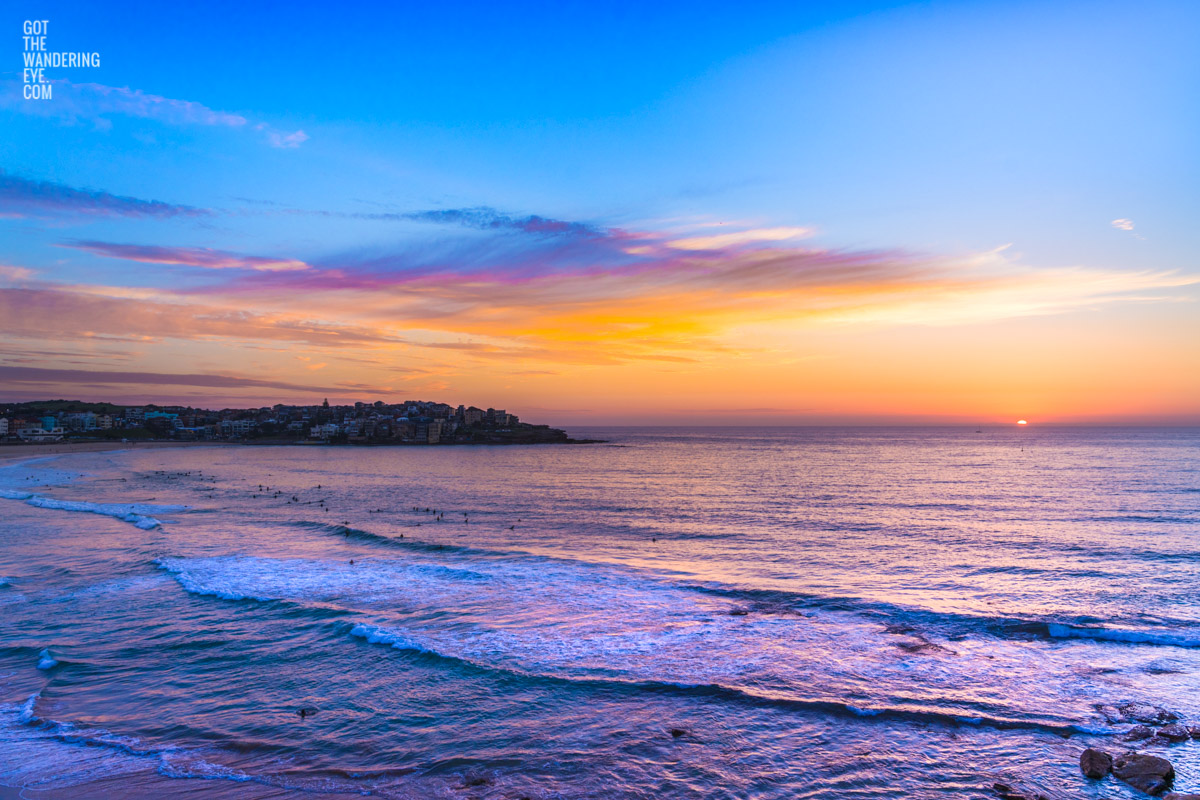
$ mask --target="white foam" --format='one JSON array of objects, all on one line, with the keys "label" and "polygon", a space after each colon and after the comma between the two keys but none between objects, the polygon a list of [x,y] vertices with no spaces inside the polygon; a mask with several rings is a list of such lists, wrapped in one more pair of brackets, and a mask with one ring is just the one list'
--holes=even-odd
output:
[{"label": "white foam", "polygon": [[37,702],[40,698],[40,691],[34,693],[28,697],[26,701],[19,707],[17,717],[18,723],[27,724],[37,720],[35,712]]},{"label": "white foam", "polygon": [[863,698],[853,712],[869,716],[876,707],[928,711],[964,718],[1036,718],[1062,725],[1088,721],[1094,716],[1093,704],[1115,690],[1093,676],[1046,685],[1045,672],[1071,677],[1084,653],[982,635],[959,641],[941,640],[930,630],[919,641],[937,646],[914,652],[903,647],[909,638],[887,633],[879,621],[852,612],[826,610],[804,614],[772,613],[752,607],[748,615],[730,615],[730,600],[625,568],[527,558],[478,558],[471,555],[418,553],[347,561],[232,556],[159,559],[159,565],[190,593],[240,600],[281,601],[347,610],[355,615],[350,636],[402,650],[425,652],[482,666],[548,676],[648,681],[689,686],[716,685],[775,697],[838,702],[849,696]]},{"label": "white foam", "polygon": [[160,775],[173,778],[195,778],[213,780],[229,780],[237,782],[247,782],[259,780],[253,776],[232,768],[207,761],[193,754],[180,751],[168,751],[160,756],[157,771]]},{"label": "white foam", "polygon": [[1200,638],[1181,634],[1147,632],[1097,627],[1083,627],[1057,623],[1048,623],[1047,628],[1050,636],[1057,638],[1077,638],[1104,641],[1150,644],[1188,648],[1200,648]]},{"label": "white foam", "polygon": [[60,663],[57,660],[53,658],[48,649],[43,649],[40,653],[37,668],[41,670],[51,670]]},{"label": "white foam", "polygon": [[150,530],[161,526],[162,522],[150,514],[187,512],[192,507],[184,505],[159,505],[139,503],[99,503],[87,501],[76,501],[62,500],[24,491],[0,489],[0,498],[18,500],[22,500],[28,505],[39,508],[72,512],[92,513],[112,517],[132,524],[141,529]]},{"label": "white foam", "polygon": [[377,643],[389,644],[395,649],[438,654],[398,633],[378,626],[360,623],[353,626],[349,635],[364,639],[371,643]]},{"label": "white foam", "polygon": [[240,582],[236,580],[236,575],[230,576],[235,580],[228,580],[202,569],[196,569],[207,559],[184,559],[160,558],[154,563],[173,574],[178,583],[189,593],[218,597],[229,600],[255,600],[267,602],[275,598],[266,593],[254,594],[239,588]]}]

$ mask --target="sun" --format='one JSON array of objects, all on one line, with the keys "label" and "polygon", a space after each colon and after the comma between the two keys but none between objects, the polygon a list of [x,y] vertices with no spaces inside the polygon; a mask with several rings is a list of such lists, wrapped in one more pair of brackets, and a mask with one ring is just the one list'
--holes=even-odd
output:
[{"label": "sun", "polygon": [[1027,420],[1021,419],[1019,420],[1018,420],[1016,424],[1019,425],[1023,426],[1028,424]]}]

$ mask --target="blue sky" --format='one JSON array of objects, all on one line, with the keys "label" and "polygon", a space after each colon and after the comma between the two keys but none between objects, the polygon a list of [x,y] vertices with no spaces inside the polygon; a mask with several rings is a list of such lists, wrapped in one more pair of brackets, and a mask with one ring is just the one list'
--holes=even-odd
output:
[{"label": "blue sky", "polygon": [[[190,263],[131,261],[77,242],[214,250],[259,258],[292,259],[331,274],[514,269],[523,256],[543,270],[618,268],[629,259],[513,238],[511,230],[430,224],[415,212],[486,208],[516,219],[533,215],[668,241],[705,231],[804,229],[790,253],[824,250],[919,262],[976,259],[1003,247],[1004,271],[1084,270],[1084,276],[1174,274],[1170,281],[1126,281],[1126,293],[1169,300],[1181,339],[1194,332],[1178,303],[1191,300],[1200,246],[1196,186],[1200,185],[1199,6],[1190,2],[1056,3],[991,2],[535,5],[490,4],[204,4],[16,2],[0,10],[0,24],[12,33],[0,118],[0,169],[21,184],[1,221],[0,263],[31,272],[45,291],[86,284],[96,292],[182,292],[224,302],[245,288],[234,271]],[[21,21],[48,19],[50,49],[99,51],[101,69],[50,70],[56,98],[39,104],[19,99]],[[207,210],[203,215],[31,211],[20,205],[50,185]],[[483,328],[464,324],[442,333],[481,337]],[[445,315],[460,298],[441,298]]]}]

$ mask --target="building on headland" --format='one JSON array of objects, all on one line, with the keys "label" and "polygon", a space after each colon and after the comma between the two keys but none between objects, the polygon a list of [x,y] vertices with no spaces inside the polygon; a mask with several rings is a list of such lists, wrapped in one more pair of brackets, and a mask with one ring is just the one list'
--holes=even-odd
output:
[{"label": "building on headland", "polygon": [[54,442],[62,440],[64,436],[64,429],[60,427],[53,427],[49,430],[42,427],[25,427],[18,430],[17,435],[21,440],[29,442]]},{"label": "building on headland", "polygon": [[233,438],[244,438],[250,435],[257,427],[257,421],[250,419],[234,419],[232,420],[223,420],[218,424],[218,428],[222,436]]},{"label": "building on headland", "polygon": [[8,437],[9,432],[9,420],[6,418],[0,418],[0,438]]},{"label": "building on headland", "polygon": [[328,440],[338,437],[342,432],[341,427],[335,423],[327,423],[311,427],[310,434],[311,438]]},{"label": "building on headland", "polygon": [[[96,414],[89,412],[81,412],[62,415],[60,423],[66,430],[74,432],[94,430],[98,428],[98,418]],[[47,427],[45,418],[43,421],[43,427]]]},{"label": "building on headland", "polygon": [[61,400],[0,405],[0,414],[7,425],[7,435],[34,442],[57,438],[142,440],[299,442],[372,445],[377,444],[416,445],[533,443],[568,441],[565,432],[542,425],[521,424],[517,416],[500,409],[422,401],[356,403],[352,405],[331,405],[327,402],[305,406],[278,404],[270,407],[211,410],[180,406],[149,405],[129,407]]}]

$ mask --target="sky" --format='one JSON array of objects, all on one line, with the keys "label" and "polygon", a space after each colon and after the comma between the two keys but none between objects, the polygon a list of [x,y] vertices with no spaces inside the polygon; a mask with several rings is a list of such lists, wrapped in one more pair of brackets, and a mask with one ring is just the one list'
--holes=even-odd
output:
[{"label": "sky", "polygon": [[[548,424],[848,424],[941,423],[1200,424],[1200,4],[1189,2],[606,3],[69,3],[17,0],[0,6],[0,190],[0,401],[56,398],[237,407],[290,403],[426,400],[500,408]],[[46,51],[99,53],[99,65],[25,71],[25,21],[45,20]],[[24,97],[40,77],[49,99]]]}]

